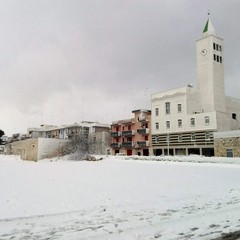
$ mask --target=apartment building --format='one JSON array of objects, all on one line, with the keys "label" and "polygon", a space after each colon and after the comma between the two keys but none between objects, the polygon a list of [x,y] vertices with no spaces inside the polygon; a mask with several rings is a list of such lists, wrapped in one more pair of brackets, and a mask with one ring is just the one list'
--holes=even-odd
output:
[{"label": "apartment building", "polygon": [[50,125],[41,125],[40,128],[29,128],[28,133],[34,138],[42,137],[45,138],[52,138],[66,140],[70,140],[77,136],[81,136],[91,143],[90,146],[90,150],[92,154],[102,155],[107,153],[110,147],[110,125],[96,122],[84,121],[83,122],[71,124],[71,125],[56,126]]},{"label": "apartment building", "polygon": [[133,110],[134,117],[130,119],[119,120],[112,122],[111,129],[111,142],[112,154],[115,155],[120,153],[127,155],[142,155],[147,156],[151,154],[151,111],[149,110],[140,109],[138,110]]}]

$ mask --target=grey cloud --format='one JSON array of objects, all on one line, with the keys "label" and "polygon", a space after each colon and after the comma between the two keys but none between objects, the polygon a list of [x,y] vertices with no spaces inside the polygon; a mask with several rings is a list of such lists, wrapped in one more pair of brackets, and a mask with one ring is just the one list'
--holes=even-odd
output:
[{"label": "grey cloud", "polygon": [[[0,1],[0,72],[1,86],[4,90],[1,95],[0,114],[5,114],[5,109],[15,108],[21,112],[21,120],[33,114],[35,119],[32,123],[39,125],[41,121],[55,121],[59,123],[66,121],[74,122],[82,118],[83,108],[81,99],[85,99],[85,118],[109,121],[131,115],[132,108],[150,107],[150,95],[155,92],[162,91],[195,82],[195,42],[200,36],[207,18],[207,11],[210,10],[213,24],[219,36],[225,39],[225,60],[226,92],[230,95],[238,96],[239,56],[240,47],[238,41],[240,34],[238,30],[240,6],[239,0],[182,0],[160,0],[135,0],[131,1],[123,0],[98,0],[94,1],[84,0],[44,0],[40,1],[24,0]],[[4,121],[0,119],[0,128],[6,128],[10,131],[13,120],[8,122],[6,117]],[[63,118],[58,114],[53,118],[54,112],[65,112],[68,108],[68,116]],[[32,122],[26,121],[28,125]]]}]

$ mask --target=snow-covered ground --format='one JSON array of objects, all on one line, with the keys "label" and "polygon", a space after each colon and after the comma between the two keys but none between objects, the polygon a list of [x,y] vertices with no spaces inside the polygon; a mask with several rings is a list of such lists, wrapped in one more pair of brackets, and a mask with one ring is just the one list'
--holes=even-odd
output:
[{"label": "snow-covered ground", "polygon": [[224,233],[240,230],[240,159],[221,159],[197,157],[163,157],[159,158],[119,157],[109,157],[97,162],[60,160],[32,162],[22,161],[18,157],[0,155],[0,240],[15,239],[40,239],[83,240],[91,239],[116,240],[185,239],[213,239]]}]

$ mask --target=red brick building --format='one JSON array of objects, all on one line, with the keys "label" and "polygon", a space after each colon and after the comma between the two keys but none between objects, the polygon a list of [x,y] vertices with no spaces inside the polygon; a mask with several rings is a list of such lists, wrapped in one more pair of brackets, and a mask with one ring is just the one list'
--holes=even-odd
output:
[{"label": "red brick building", "polygon": [[130,119],[126,119],[112,122],[111,129],[111,142],[112,154],[115,155],[118,153],[129,155],[139,155],[148,156],[151,152],[151,110],[144,110],[140,109],[132,111],[134,117]]}]

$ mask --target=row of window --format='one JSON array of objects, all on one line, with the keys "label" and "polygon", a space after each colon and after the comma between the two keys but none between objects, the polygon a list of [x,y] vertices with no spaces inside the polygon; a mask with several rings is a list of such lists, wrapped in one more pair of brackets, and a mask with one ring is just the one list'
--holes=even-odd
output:
[{"label": "row of window", "polygon": [[[132,130],[132,129],[131,125],[127,125],[129,126],[116,127],[116,132],[121,131],[122,129],[122,131],[126,130],[130,131],[128,130]],[[141,124],[141,128],[148,128],[148,123],[144,123],[146,122],[142,123]]]},{"label": "row of window", "polygon": [[[133,141],[133,138],[132,137],[128,137],[126,138],[122,138],[122,141],[120,141],[117,137],[116,142],[116,143],[129,142]],[[144,136],[144,140],[141,141],[148,141],[149,137],[148,139],[148,136]]]},{"label": "row of window", "polygon": [[[191,141],[196,141],[196,134],[195,133],[191,133]],[[210,140],[210,134],[211,133],[207,132],[205,134],[205,140]],[[178,142],[182,142],[183,140],[183,136],[184,135],[180,134],[178,136]],[[166,138],[166,142],[170,142],[170,138],[167,134]],[[156,137],[156,142],[158,142],[159,141]]]},{"label": "row of window", "polygon": [[222,63],[222,57],[218,55],[214,54],[213,53],[213,57],[214,61],[221,63]]},{"label": "row of window", "polygon": [[[170,114],[171,110],[170,112],[170,102],[166,102],[165,105],[165,114]],[[177,104],[177,112],[180,113],[182,112],[182,104]],[[159,116],[159,108],[155,108],[155,116]]]},{"label": "row of window", "polygon": [[[210,123],[210,118],[209,116],[205,116],[204,119],[204,121],[205,125],[209,125]],[[195,118],[190,118],[190,126],[193,127],[195,126]],[[181,128],[183,124],[182,123],[182,119],[178,119],[178,127]],[[170,129],[170,121],[166,121],[166,129]],[[155,124],[155,129],[158,130],[159,130],[159,124],[157,121]]]},{"label": "row of window", "polygon": [[213,49],[221,52],[222,50],[222,46],[218,44],[214,43],[213,44]]}]

